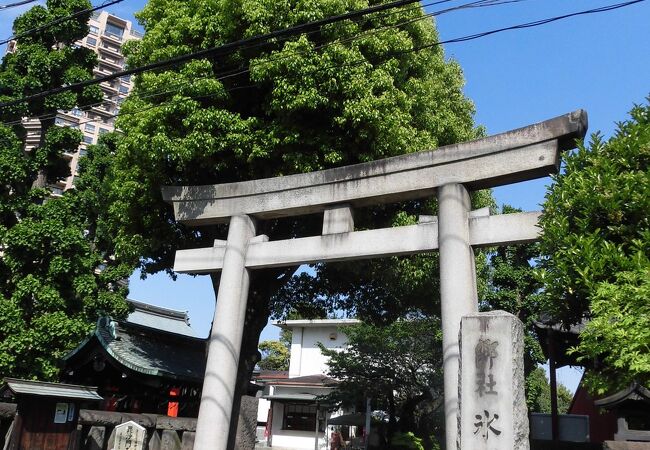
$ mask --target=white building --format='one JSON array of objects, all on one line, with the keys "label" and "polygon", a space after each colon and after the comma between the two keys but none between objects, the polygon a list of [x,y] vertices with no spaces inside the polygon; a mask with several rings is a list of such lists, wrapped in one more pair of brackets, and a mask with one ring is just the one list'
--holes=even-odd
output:
[{"label": "white building", "polygon": [[258,422],[266,423],[265,436],[267,446],[284,449],[314,449],[317,440],[318,448],[325,448],[325,432],[330,414],[323,405],[318,404],[317,397],[325,395],[335,388],[336,381],[326,376],[327,368],[327,358],[321,353],[318,343],[329,349],[344,349],[347,343],[347,337],[343,331],[345,327],[359,323],[357,319],[320,319],[316,320],[292,320],[274,323],[278,327],[292,331],[292,339],[288,377],[267,379],[258,411]]},{"label": "white building", "polygon": [[[66,126],[80,129],[83,133],[82,144],[73,152],[63,154],[69,163],[71,176],[49,187],[56,196],[74,186],[78,168],[79,158],[85,155],[87,146],[96,143],[101,135],[115,130],[115,120],[121,104],[133,88],[132,77],[126,76],[113,80],[100,83],[104,96],[103,102],[93,105],[86,111],[76,108],[69,111],[60,111],[55,120],[56,126]],[[89,34],[80,40],[76,41],[75,45],[88,48],[98,55],[98,63],[93,72],[95,78],[113,74],[124,70],[125,62],[122,53],[122,45],[129,40],[140,40],[144,35],[133,28],[132,22],[111,14],[107,11],[93,12],[89,22]],[[39,144],[41,127],[39,118],[27,118],[22,121],[27,133],[25,150],[29,151]],[[18,44],[14,40],[7,46],[7,52],[13,52]]]}]

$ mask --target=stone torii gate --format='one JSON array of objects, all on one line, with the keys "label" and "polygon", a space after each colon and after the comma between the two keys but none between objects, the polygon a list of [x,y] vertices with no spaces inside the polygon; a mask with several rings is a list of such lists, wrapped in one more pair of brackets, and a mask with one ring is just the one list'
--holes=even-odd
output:
[{"label": "stone torii gate", "polygon": [[[249,287],[249,271],[264,268],[411,254],[439,249],[446,433],[447,450],[456,448],[458,400],[458,336],[461,317],[477,311],[477,296],[473,247],[531,242],[538,237],[538,212],[531,212],[491,216],[487,210],[471,211],[468,191],[498,186],[541,177],[557,171],[560,152],[575,147],[575,139],[584,137],[587,126],[587,113],[580,110],[536,124],[478,140],[356,165],[283,177],[205,186],[163,187],[163,198],[173,204],[176,220],[192,226],[229,223],[227,241],[216,240],[213,247],[176,251],[174,270],[183,273],[205,273],[221,271],[214,321],[209,341],[207,362],[194,449],[226,449],[232,410]],[[438,194],[439,216],[421,216],[418,225],[360,231],[354,231],[352,209],[356,207],[428,197]],[[324,212],[322,235],[275,241],[256,233],[255,220],[310,214]]]}]

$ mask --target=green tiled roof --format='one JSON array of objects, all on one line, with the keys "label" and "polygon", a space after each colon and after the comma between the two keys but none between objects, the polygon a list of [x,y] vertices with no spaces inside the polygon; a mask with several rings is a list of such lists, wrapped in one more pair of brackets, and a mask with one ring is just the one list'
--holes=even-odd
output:
[{"label": "green tiled roof", "polygon": [[126,322],[116,322],[106,317],[99,320],[93,335],[69,354],[63,358],[67,361],[72,360],[76,354],[82,353],[82,349],[99,344],[108,355],[120,365],[139,373],[147,375],[174,379],[178,379],[200,383],[202,382],[205,369],[205,358],[206,340],[167,332]]}]

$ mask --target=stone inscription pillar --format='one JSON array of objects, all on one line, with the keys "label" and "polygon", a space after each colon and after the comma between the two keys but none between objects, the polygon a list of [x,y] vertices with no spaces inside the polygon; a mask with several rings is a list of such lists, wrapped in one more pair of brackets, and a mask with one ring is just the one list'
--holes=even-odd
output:
[{"label": "stone inscription pillar", "polygon": [[194,445],[194,450],[225,450],[227,445],[237,374],[249,287],[249,274],[245,266],[245,259],[248,241],[255,236],[255,225],[251,218],[244,216],[233,216],[230,220],[228,235],[212,328],[208,346],[208,355]]},{"label": "stone inscription pillar", "polygon": [[463,450],[500,450],[504,449],[529,450],[529,429],[525,395],[523,357],[524,346],[523,325],[517,317],[504,311],[494,311],[474,314],[463,317],[461,326],[460,401],[460,418],[458,422],[460,443],[459,448]]},{"label": "stone inscription pillar", "polygon": [[457,441],[458,387],[459,359],[459,344],[458,340],[461,320],[463,316],[477,311],[478,307],[474,255],[469,242],[469,213],[471,208],[469,194],[462,184],[448,184],[438,189],[439,212],[438,217],[438,235],[439,245],[441,313],[443,337],[444,403],[446,439],[446,449],[456,449]]}]

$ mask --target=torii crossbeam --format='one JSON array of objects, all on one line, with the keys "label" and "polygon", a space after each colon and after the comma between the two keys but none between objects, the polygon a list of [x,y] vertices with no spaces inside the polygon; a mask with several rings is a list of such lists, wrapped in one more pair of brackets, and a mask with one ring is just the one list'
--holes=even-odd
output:
[{"label": "torii crossbeam", "polygon": [[[560,152],[575,147],[575,140],[584,137],[587,127],[587,113],[580,110],[536,124],[478,140],[356,165],[297,175],[209,186],[163,187],[163,198],[173,204],[176,219],[190,225],[229,223],[228,238],[209,248],[177,251],[174,271],[188,273],[222,272],[208,351],[208,358],[195,439],[195,449],[226,449],[233,402],[248,292],[250,270],[302,264],[410,254],[440,250],[440,289],[443,341],[446,435],[447,449],[455,449],[458,381],[458,335],[461,316],[477,311],[478,304],[472,247],[531,242],[538,237],[537,212],[490,216],[486,210],[471,211],[468,191],[508,184],[545,176],[557,171]],[[429,197],[437,194],[439,204],[438,217],[421,217],[418,225],[355,232],[351,209],[355,207]],[[255,220],[309,214],[324,211],[323,235],[276,241],[255,233]]]}]

